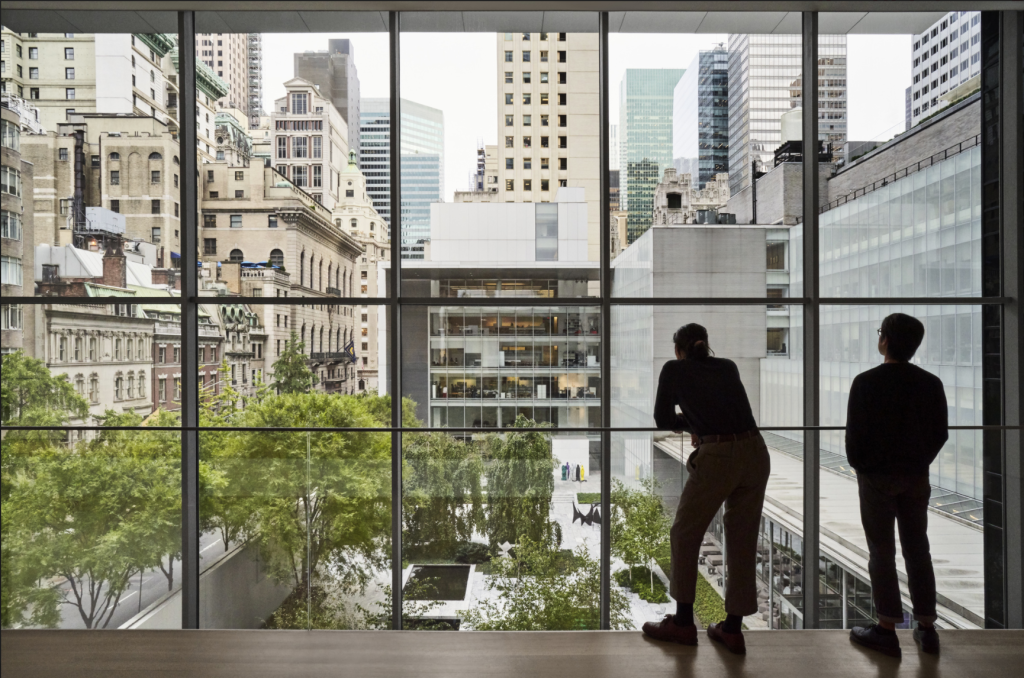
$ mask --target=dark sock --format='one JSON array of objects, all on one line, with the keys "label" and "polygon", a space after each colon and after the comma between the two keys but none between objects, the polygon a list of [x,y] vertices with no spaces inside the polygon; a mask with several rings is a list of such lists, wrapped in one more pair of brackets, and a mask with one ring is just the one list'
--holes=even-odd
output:
[{"label": "dark sock", "polygon": [[683,627],[694,625],[693,604],[685,604],[677,601],[677,610],[672,621],[678,626]]},{"label": "dark sock", "polygon": [[725,621],[722,624],[722,631],[729,633],[741,633],[742,629],[742,616],[736,615],[728,614]]},{"label": "dark sock", "polygon": [[875,631],[881,635],[894,635],[896,631],[884,628],[880,625],[875,625]]}]

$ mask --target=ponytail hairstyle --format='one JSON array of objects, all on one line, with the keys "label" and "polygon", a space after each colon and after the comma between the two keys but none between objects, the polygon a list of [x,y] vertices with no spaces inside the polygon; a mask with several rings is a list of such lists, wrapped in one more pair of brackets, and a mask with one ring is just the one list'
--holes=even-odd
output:
[{"label": "ponytail hairstyle", "polygon": [[673,336],[675,348],[685,355],[686,359],[703,360],[714,354],[708,343],[708,336],[706,328],[696,323],[690,323],[679,328]]}]

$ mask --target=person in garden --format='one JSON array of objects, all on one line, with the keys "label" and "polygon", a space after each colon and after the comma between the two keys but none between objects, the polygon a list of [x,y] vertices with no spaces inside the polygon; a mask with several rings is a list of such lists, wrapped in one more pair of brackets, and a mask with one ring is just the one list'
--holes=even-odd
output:
[{"label": "person in garden", "polygon": [[712,356],[706,328],[693,322],[678,329],[673,338],[677,360],[667,362],[661,372],[654,411],[657,428],[690,433],[694,449],[686,463],[688,474],[671,531],[671,594],[677,602],[676,614],[643,625],[643,632],[652,639],[696,646],[697,632],[693,616],[698,570],[699,549],[709,524],[723,503],[728,573],[725,596],[726,620],[709,625],[707,635],[735,654],[746,654],[741,619],[758,611],[755,564],[762,509],[770,468],[768,449],[758,429],[735,362]]},{"label": "person in garden", "polygon": [[884,318],[879,329],[878,351],[884,356],[884,363],[857,376],[851,384],[845,441],[848,461],[857,473],[861,516],[869,551],[869,574],[879,623],[851,629],[851,641],[894,657],[902,656],[894,625],[905,621],[897,570],[894,522],[898,527],[914,618],[919,622],[912,636],[925,652],[939,654],[939,639],[935,627],[937,594],[927,529],[930,492],[929,468],[948,439],[948,408],[942,379],[909,362],[924,339],[925,327],[917,318],[896,312]]}]

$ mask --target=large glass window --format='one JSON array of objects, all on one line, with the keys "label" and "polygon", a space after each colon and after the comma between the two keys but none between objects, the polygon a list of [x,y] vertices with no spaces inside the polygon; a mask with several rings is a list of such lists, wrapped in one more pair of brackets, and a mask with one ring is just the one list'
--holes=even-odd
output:
[{"label": "large glass window", "polygon": [[[175,12],[146,17],[153,34],[35,33],[5,15],[4,48],[39,60],[38,86],[3,107],[2,264],[4,627],[354,629],[478,630],[631,629],[674,610],[669,531],[692,452],[691,435],[657,430],[652,415],[659,373],[674,356],[671,334],[685,322],[705,325],[716,356],[735,362],[773,464],[755,555],[758,610],[743,621],[748,629],[847,628],[877,619],[844,434],[852,381],[881,362],[876,329],[897,310],[921,319],[927,334],[912,362],[942,380],[953,431],[929,472],[933,557],[958,575],[939,577],[941,626],[979,628],[999,615],[991,565],[1004,557],[997,526],[1003,433],[983,434],[980,425],[1002,422],[998,397],[1009,388],[1002,305],[1015,294],[992,284],[1001,279],[998,184],[988,128],[981,69],[999,50],[982,51],[982,21],[972,13],[819,13],[817,37],[804,39],[800,12],[521,13],[378,12],[232,13],[196,12],[196,35],[179,37]],[[721,511],[707,522],[697,569],[699,622],[720,621],[729,573],[727,521]],[[807,153],[817,158],[818,205],[805,201]],[[181,586],[198,567],[200,607],[193,615]],[[804,83],[803,57],[815,44],[818,57],[812,83]],[[179,51],[195,41],[195,73],[184,73]],[[804,489],[819,493],[819,514],[805,513]],[[181,459],[198,459],[194,484],[181,476]],[[199,507],[199,521],[181,523],[182,502]],[[808,388],[818,388],[819,408],[805,411]],[[180,189],[194,171],[196,204]],[[199,431],[181,423],[195,403]]]}]

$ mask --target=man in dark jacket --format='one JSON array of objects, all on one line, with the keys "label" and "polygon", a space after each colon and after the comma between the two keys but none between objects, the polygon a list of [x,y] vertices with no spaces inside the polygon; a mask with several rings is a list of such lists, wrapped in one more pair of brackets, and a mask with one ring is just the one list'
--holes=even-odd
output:
[{"label": "man in dark jacket", "polygon": [[902,656],[894,626],[904,620],[896,566],[895,522],[898,526],[914,616],[918,623],[913,636],[925,652],[938,653],[940,643],[933,624],[936,618],[936,591],[927,530],[927,514],[930,494],[929,467],[948,438],[948,409],[942,381],[935,375],[909,362],[922,342],[925,331],[920,320],[898,312],[885,318],[879,330],[878,351],[886,357],[882,365],[858,375],[851,384],[846,431],[847,458],[857,473],[862,521],[869,548],[869,571],[879,624],[852,629],[851,640],[894,657]]}]

